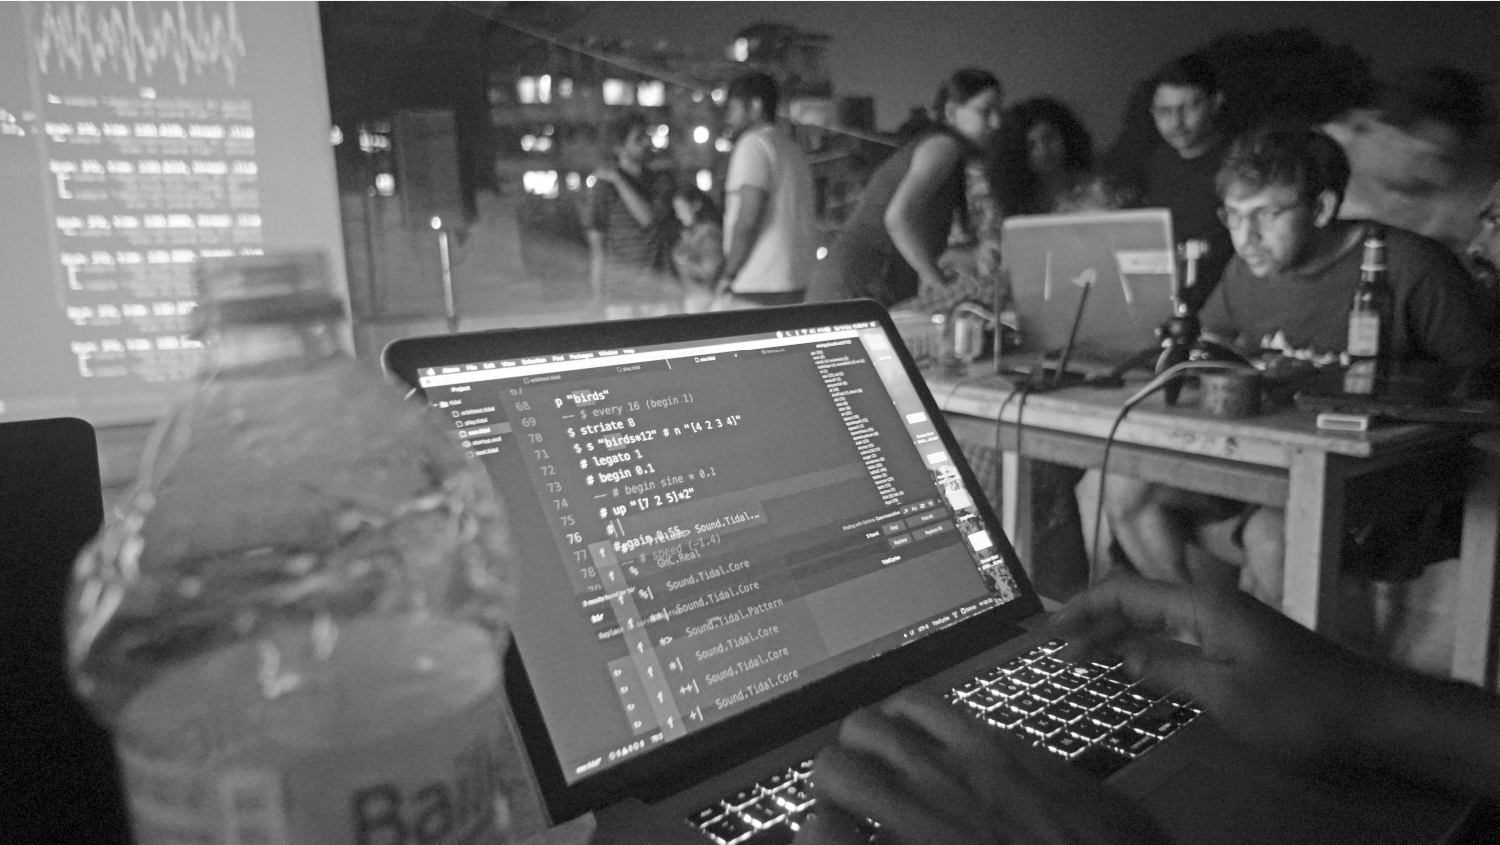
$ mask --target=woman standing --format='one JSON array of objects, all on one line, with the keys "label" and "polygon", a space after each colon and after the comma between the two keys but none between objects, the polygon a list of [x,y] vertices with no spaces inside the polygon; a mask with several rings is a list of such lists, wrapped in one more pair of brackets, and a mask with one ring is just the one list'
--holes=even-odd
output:
[{"label": "woman standing", "polygon": [[941,123],[935,131],[917,139],[891,156],[872,176],[859,203],[815,273],[806,300],[812,302],[869,297],[888,307],[927,289],[942,289],[945,281],[936,261],[945,248],[955,212],[965,213],[965,163],[979,156],[999,127],[1002,91],[996,76],[982,69],[967,68],[954,72],[938,91],[934,110]]}]

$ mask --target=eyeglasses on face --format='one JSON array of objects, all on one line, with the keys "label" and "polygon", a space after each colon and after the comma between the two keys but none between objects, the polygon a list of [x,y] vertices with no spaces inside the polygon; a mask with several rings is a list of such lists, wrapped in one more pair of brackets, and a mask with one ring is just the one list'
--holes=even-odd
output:
[{"label": "eyeglasses on face", "polygon": [[1248,212],[1242,212],[1224,207],[1220,207],[1216,212],[1219,220],[1229,229],[1233,230],[1237,229],[1246,222],[1252,222],[1257,230],[1263,231],[1270,226],[1283,215],[1304,205],[1300,202],[1281,206],[1267,206],[1258,208]]}]

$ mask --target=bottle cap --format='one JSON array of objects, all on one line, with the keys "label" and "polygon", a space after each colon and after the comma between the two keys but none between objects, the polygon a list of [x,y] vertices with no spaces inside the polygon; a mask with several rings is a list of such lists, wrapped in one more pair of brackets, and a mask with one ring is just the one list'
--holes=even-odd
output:
[{"label": "bottle cap", "polygon": [[333,290],[326,255],[320,250],[267,253],[262,255],[200,259],[195,268],[195,279],[204,313],[212,322],[241,324],[341,318],[344,314],[343,304]]}]

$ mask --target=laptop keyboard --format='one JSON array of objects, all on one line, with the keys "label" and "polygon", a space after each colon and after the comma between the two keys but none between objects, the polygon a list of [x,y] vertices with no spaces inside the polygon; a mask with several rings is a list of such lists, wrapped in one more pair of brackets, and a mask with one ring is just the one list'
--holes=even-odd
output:
[{"label": "laptop keyboard", "polygon": [[[1035,746],[1058,755],[1098,778],[1107,777],[1197,717],[1202,709],[1183,694],[1159,694],[1126,677],[1120,663],[1066,662],[1053,656],[1066,644],[1054,639],[1006,663],[983,672],[946,692],[945,699],[968,714]],[[808,759],[693,814],[686,820],[718,845],[769,845],[790,842],[814,805],[808,781],[813,762]],[[869,821],[871,835],[876,826]]]}]

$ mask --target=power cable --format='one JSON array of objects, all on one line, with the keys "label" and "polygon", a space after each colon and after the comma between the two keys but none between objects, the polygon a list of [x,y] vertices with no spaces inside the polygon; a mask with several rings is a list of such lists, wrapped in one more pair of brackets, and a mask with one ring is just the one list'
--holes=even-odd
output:
[{"label": "power cable", "polygon": [[1179,375],[1190,370],[1222,370],[1259,372],[1249,365],[1210,361],[1185,361],[1171,367],[1159,374],[1126,400],[1114,418],[1106,438],[1100,466],[1100,477],[1096,500],[1096,508],[1090,548],[1090,564],[1098,558],[1098,549],[1109,455],[1119,427],[1125,417],[1137,404],[1164,387]]}]

